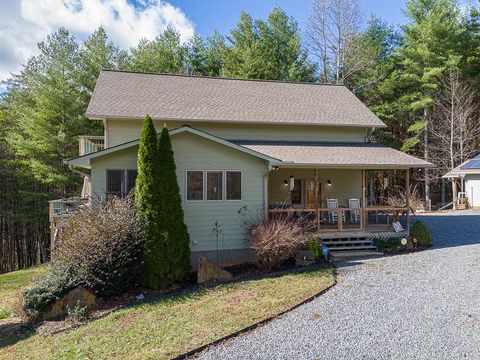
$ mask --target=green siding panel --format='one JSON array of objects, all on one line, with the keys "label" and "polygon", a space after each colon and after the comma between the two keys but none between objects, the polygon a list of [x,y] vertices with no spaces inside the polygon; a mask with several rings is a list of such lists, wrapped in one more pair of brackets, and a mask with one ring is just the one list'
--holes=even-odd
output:
[{"label": "green siding panel", "polygon": [[[170,129],[179,127],[183,125],[187,125],[228,140],[263,140],[286,141],[318,141],[341,142],[364,142],[366,134],[366,128],[348,127],[315,126],[299,125],[263,125],[241,124],[221,124],[202,122],[189,123],[187,122],[176,121],[166,123]],[[107,121],[108,133],[108,145],[109,147],[133,140],[138,139],[140,136],[142,121],[138,120],[118,120],[110,119]],[[160,131],[164,123],[161,121],[154,121],[156,129]]]},{"label": "green siding panel", "polygon": [[[219,238],[219,250],[231,250],[247,248],[245,227],[243,223],[245,219],[239,214],[239,210],[246,206],[250,214],[257,215],[262,214],[263,204],[263,180],[267,170],[265,162],[260,159],[188,133],[182,133],[172,136],[172,142],[177,168],[177,177],[182,197],[182,202],[185,214],[185,219],[190,235],[192,251],[212,251],[217,249],[216,239],[213,233],[213,228],[216,221],[221,225],[222,233]],[[186,170],[242,170],[242,201],[205,202],[185,202],[185,182]],[[120,151],[92,160],[92,197],[104,197],[106,182],[106,169],[136,169],[137,147]]]}]

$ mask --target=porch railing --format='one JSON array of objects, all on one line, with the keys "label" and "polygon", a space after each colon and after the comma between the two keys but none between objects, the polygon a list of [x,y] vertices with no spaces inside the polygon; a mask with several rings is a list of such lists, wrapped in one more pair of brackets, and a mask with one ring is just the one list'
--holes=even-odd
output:
[{"label": "porch railing", "polygon": [[52,255],[54,250],[58,244],[60,238],[63,230],[68,222],[68,218],[75,214],[81,206],[86,206],[90,203],[88,198],[73,197],[75,198],[68,198],[49,201],[49,214],[50,226],[51,248]]},{"label": "porch railing", "polygon": [[[407,215],[408,211],[407,207],[373,206],[364,208],[326,208],[310,209],[288,208],[277,208],[269,209],[269,215],[280,214],[284,214],[294,217],[303,217],[315,223],[316,230],[320,232],[345,231],[371,230],[384,231],[393,231],[393,224],[401,220],[403,216]],[[355,216],[350,216],[354,212],[361,213],[357,222]],[[405,230],[408,226],[408,222],[402,225]],[[330,215],[335,213],[335,217]],[[335,221],[331,221],[334,217]]]},{"label": "porch railing", "polygon": [[104,148],[104,136],[80,136],[79,139],[79,156],[81,156],[105,149]]}]

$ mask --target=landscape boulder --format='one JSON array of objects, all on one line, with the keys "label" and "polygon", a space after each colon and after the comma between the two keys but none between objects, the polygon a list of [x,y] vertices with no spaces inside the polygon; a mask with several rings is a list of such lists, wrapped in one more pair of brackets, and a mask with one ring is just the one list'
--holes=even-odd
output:
[{"label": "landscape boulder", "polygon": [[295,257],[295,262],[296,266],[307,266],[312,264],[316,262],[315,255],[309,250],[300,250],[296,252]]},{"label": "landscape boulder", "polygon": [[89,290],[85,288],[80,286],[68,292],[65,296],[53,303],[47,311],[41,316],[42,320],[52,320],[58,318],[63,317],[68,314],[68,309],[74,309],[77,305],[81,307],[85,307],[88,309],[92,309],[98,304],[98,300],[95,294]]},{"label": "landscape boulder", "polygon": [[223,269],[203,256],[198,257],[197,281],[199,283],[203,283],[208,282],[214,280],[227,280],[232,278],[233,276],[231,273]]}]

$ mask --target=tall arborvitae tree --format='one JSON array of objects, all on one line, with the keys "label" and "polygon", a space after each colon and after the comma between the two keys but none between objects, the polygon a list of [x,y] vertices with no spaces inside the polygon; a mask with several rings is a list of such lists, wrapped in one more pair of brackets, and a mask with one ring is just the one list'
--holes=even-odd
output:
[{"label": "tall arborvitae tree", "polygon": [[147,115],[144,122],[140,139],[137,162],[138,173],[135,186],[135,200],[138,206],[138,220],[144,222],[146,242],[143,258],[143,275],[144,283],[147,287],[156,288],[160,287],[163,283],[166,265],[163,260],[164,256],[164,237],[159,227],[159,219],[160,189],[161,181],[159,176],[160,170],[156,132],[151,117]]},{"label": "tall arborvitae tree", "polygon": [[163,261],[166,266],[162,265],[164,285],[168,285],[175,282],[183,280],[188,275],[190,268],[190,247],[189,235],[184,220],[181,197],[176,175],[176,166],[168,129],[166,126],[162,130],[159,142],[160,176],[160,206],[159,217],[160,227],[165,235],[165,245],[162,253]]}]

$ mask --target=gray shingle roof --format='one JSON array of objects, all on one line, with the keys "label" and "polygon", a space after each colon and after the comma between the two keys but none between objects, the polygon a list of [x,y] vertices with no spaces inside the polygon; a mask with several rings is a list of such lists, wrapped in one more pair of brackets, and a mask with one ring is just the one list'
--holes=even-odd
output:
[{"label": "gray shingle roof", "polygon": [[384,127],[383,122],[370,111],[353,93],[343,86],[271,81],[229,79],[205,77],[124,72],[115,71],[102,71],[99,77],[87,110],[87,116],[91,118],[143,118],[149,113],[154,119],[175,120],[286,124],[304,124],[367,127]]},{"label": "gray shingle roof", "polygon": [[430,163],[399,151],[379,144],[355,143],[330,143],[274,142],[235,142],[250,149],[280,160],[293,165],[312,165],[324,167],[332,166],[339,167],[359,167],[382,168],[416,168],[435,167]]}]

